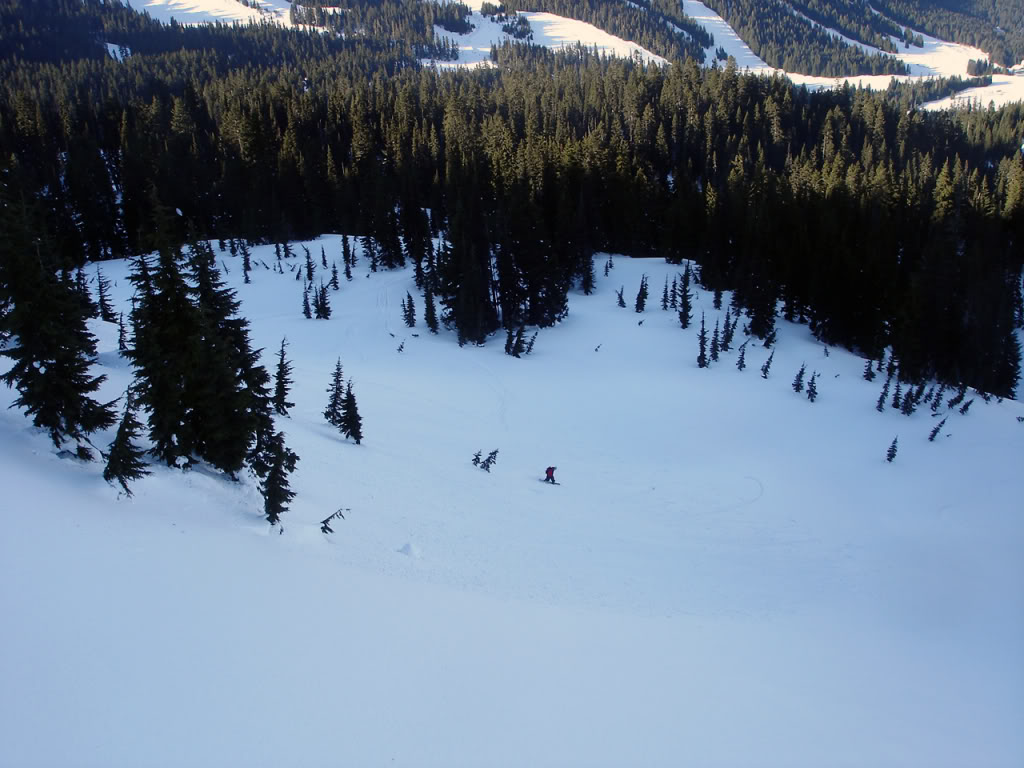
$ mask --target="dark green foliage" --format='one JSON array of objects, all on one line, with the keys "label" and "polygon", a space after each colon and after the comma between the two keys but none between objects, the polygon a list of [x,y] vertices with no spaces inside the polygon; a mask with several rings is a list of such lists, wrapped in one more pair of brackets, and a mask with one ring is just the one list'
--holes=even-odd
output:
[{"label": "dark green foliage", "polygon": [[127,337],[124,322],[123,313],[119,313],[118,318],[118,349],[121,354],[123,354],[127,352],[129,348],[127,342]]},{"label": "dark green foliage", "polygon": [[427,326],[431,333],[437,334],[439,330],[439,324],[432,290],[428,285],[425,291],[424,301],[425,305],[425,312],[424,319]]},{"label": "dark green foliage", "polygon": [[646,303],[648,296],[648,282],[645,274],[641,279],[640,287],[639,287],[635,302],[635,310],[637,313],[641,313],[645,311]]},{"label": "dark green foliage", "polygon": [[669,289],[668,278],[666,274],[665,280],[661,302],[661,306],[662,310],[667,311],[669,307]]},{"label": "dark green foliage", "polygon": [[329,284],[334,291],[340,290],[339,275],[337,267],[336,262],[332,262],[331,271],[331,278]]},{"label": "dark green foliage", "polygon": [[678,314],[681,327],[684,329],[688,328],[692,315],[692,303],[693,297],[690,290],[691,274],[689,265],[688,263],[681,277],[678,295],[678,306],[679,310]]},{"label": "dark green foliage", "polygon": [[967,387],[962,385],[955,396],[950,399],[947,404],[947,407],[951,409],[959,405],[965,398]]},{"label": "dark green foliage", "polygon": [[891,463],[897,455],[898,445],[898,436],[893,438],[894,439],[887,450],[886,455],[886,460]]},{"label": "dark green foliage", "polygon": [[971,406],[974,401],[973,398],[963,403],[963,404],[959,410],[960,415],[966,415]]},{"label": "dark green foliage", "polygon": [[303,290],[302,313],[306,319],[312,319],[313,315],[310,304],[309,293],[309,284],[304,282],[303,285]]},{"label": "dark green foliage", "polygon": [[941,385],[934,395],[932,401],[931,409],[933,412],[937,412],[943,403],[943,396],[945,389],[945,385]]},{"label": "dark green foliage", "polygon": [[268,441],[267,451],[269,470],[260,484],[260,490],[264,500],[264,514],[271,525],[279,524],[281,515],[288,510],[290,504],[296,493],[291,490],[288,477],[295,469],[299,457],[285,445],[283,432],[274,432]]},{"label": "dark green foliage", "polygon": [[716,363],[719,359],[720,342],[719,337],[719,324],[717,318],[710,344],[710,360]]},{"label": "dark green foliage", "polygon": [[352,382],[348,380],[344,399],[342,403],[342,408],[340,428],[343,434],[354,441],[357,445],[360,444],[363,436],[362,425],[362,420],[358,410],[356,399],[353,393]]},{"label": "dark green foliage", "polygon": [[872,360],[868,359],[865,364],[865,368],[863,374],[863,378],[867,381],[873,381],[876,375],[874,369],[872,365]]},{"label": "dark green foliage", "polygon": [[285,358],[286,339],[282,339],[278,357],[278,362],[275,370],[273,404],[275,410],[279,415],[287,416],[289,408],[295,405],[287,400],[290,386],[292,382],[291,376],[292,368],[292,363]]},{"label": "dark green foliage", "polygon": [[818,394],[816,383],[817,376],[818,376],[817,372],[812,372],[812,375],[807,385],[807,398],[812,403],[816,401]]},{"label": "dark green foliage", "polygon": [[804,388],[804,379],[806,366],[802,363],[801,367],[796,375],[792,385],[794,391],[798,393],[802,392]]},{"label": "dark green foliage", "polygon": [[334,426],[341,428],[343,416],[343,405],[345,397],[345,392],[342,366],[339,357],[332,375],[331,383],[327,390],[329,396],[328,403],[323,414],[326,421]]},{"label": "dark green foliage", "polygon": [[416,313],[415,304],[411,293],[407,292],[406,296],[402,304],[403,320],[406,326],[411,328],[416,326]]},{"label": "dark green foliage", "polygon": [[702,311],[701,326],[698,337],[699,351],[697,358],[698,367],[703,368],[708,367],[707,350],[707,335],[706,331],[704,314]]},{"label": "dark green foliage", "polygon": [[897,379],[895,391],[894,391],[891,403],[891,407],[898,410],[902,407],[903,397],[902,395],[901,382]]},{"label": "dark green foliage", "polygon": [[901,413],[908,416],[912,415],[916,408],[916,402],[914,396],[914,390],[908,387],[900,407]]},{"label": "dark green foliage", "polygon": [[92,301],[91,292],[88,286],[88,281],[83,268],[79,268],[76,272],[74,284],[77,295],[81,303],[85,317],[91,319],[99,317],[99,308],[96,303]]},{"label": "dark green foliage", "polygon": [[100,319],[106,322],[115,322],[116,318],[109,298],[110,285],[109,281],[104,278],[101,272],[97,266],[97,305]]},{"label": "dark green foliage", "polygon": [[876,404],[876,409],[879,413],[884,412],[885,405],[888,398],[889,391],[892,378],[890,375],[885,382]]},{"label": "dark green foliage", "polygon": [[747,342],[744,342],[739,348],[739,353],[736,364],[739,371],[744,370],[746,366],[745,359],[745,353]]},{"label": "dark green foliage", "polygon": [[252,269],[251,256],[248,245],[243,240],[240,246],[243,258],[243,264],[244,284],[250,284],[251,282],[250,273]]},{"label": "dark green foliage", "polygon": [[722,351],[729,351],[731,346],[735,330],[735,324],[731,316],[731,309],[727,309],[726,316],[723,325],[723,330],[721,338],[720,347]]},{"label": "dark green foliage", "polygon": [[490,468],[496,461],[498,450],[497,448],[488,454],[479,464],[479,468],[487,472],[490,472]]},{"label": "dark green foliage", "polygon": [[928,440],[933,443],[935,439],[945,424],[948,417],[945,417],[932,429],[929,435]]},{"label": "dark green foliage", "polygon": [[306,281],[311,284],[313,284],[315,268],[310,251],[305,245],[301,245],[304,252],[305,258]]},{"label": "dark green foliage", "polygon": [[133,496],[128,483],[150,473],[143,459],[146,451],[136,446],[135,442],[142,430],[142,425],[137,419],[134,412],[135,406],[130,390],[126,395],[123,415],[114,440],[109,446],[103,476],[104,480],[111,484],[116,480],[121,486],[127,496]]},{"label": "dark green foliage", "polygon": [[337,510],[326,518],[320,521],[321,529],[322,533],[327,534],[332,534],[334,531],[330,524],[334,519],[345,519],[343,512],[346,511],[352,511],[348,508],[342,508]]},{"label": "dark green foliage", "polygon": [[472,464],[475,466],[480,466],[481,460],[482,450],[478,450],[474,455],[472,459]]},{"label": "dark green foliage", "polygon": [[769,376],[770,370],[774,355],[774,350],[773,350],[766,361],[762,366],[761,371],[762,378],[767,379]]},{"label": "dark green foliage", "polygon": [[617,306],[621,308],[625,308],[626,304],[624,300],[624,285],[616,291],[617,302]]},{"label": "dark green foliage", "polygon": [[314,294],[313,302],[314,312],[315,319],[329,319],[331,315],[331,310],[329,296],[325,284],[321,281],[320,288],[313,288]]}]

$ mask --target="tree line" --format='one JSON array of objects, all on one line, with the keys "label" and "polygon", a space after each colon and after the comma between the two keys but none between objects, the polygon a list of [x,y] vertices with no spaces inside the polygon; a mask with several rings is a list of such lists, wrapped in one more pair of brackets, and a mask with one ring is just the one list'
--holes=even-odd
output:
[{"label": "tree line", "polygon": [[[891,346],[905,378],[965,382],[991,393],[1011,394],[1020,372],[1015,332],[1024,318],[1020,285],[1024,223],[1024,164],[1020,152],[1022,106],[932,114],[915,110],[908,96],[851,89],[811,93],[782,78],[744,76],[732,66],[702,70],[692,59],[663,68],[603,58],[581,48],[556,53],[511,43],[495,50],[495,69],[440,73],[380,47],[291,30],[215,27],[166,31],[189,45],[125,60],[4,61],[0,123],[3,177],[33,211],[29,244],[52,251],[57,265],[152,252],[162,241],[185,242],[190,227],[201,237],[238,237],[265,243],[341,230],[369,239],[379,269],[415,264],[421,290],[428,290],[462,343],[482,343],[497,331],[549,326],[567,315],[569,289],[593,287],[592,253],[599,250],[695,261],[707,288],[733,291],[756,336],[770,340],[777,314],[808,323],[818,338],[874,358]],[[159,205],[183,211],[159,238],[153,222]],[[231,63],[240,45],[256,52],[243,68]]]}]

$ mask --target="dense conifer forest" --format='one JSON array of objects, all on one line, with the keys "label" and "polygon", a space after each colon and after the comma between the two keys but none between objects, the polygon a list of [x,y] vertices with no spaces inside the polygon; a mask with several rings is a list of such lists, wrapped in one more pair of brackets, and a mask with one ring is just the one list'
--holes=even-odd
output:
[{"label": "dense conifer forest", "polygon": [[[0,245],[5,333],[34,280],[107,258],[161,253],[153,265],[171,286],[176,268],[201,274],[209,258],[198,244],[183,258],[177,248],[209,237],[273,243],[330,231],[358,234],[383,270],[414,262],[424,296],[462,343],[481,344],[500,329],[549,326],[567,315],[567,291],[592,285],[593,253],[607,251],[693,262],[695,279],[711,290],[730,290],[750,332],[770,345],[778,318],[808,323],[816,337],[876,360],[890,347],[901,379],[965,383],[998,395],[1011,395],[1020,374],[1016,331],[1024,321],[1021,280],[1024,227],[1024,107],[933,113],[916,111],[910,91],[875,93],[851,88],[809,94],[784,79],[742,75],[731,65],[702,70],[692,58],[663,68],[571,50],[558,53],[510,43],[494,51],[495,68],[443,73],[417,63],[432,38],[342,37],[268,26],[162,26],[110,2],[2,0],[0,84],[0,171],[5,237]],[[217,299],[228,360],[246,360],[251,353],[228,298]],[[200,323],[207,303],[190,288],[176,287],[187,323]],[[269,446],[272,436],[263,422],[243,426]],[[252,392],[265,387],[264,374],[246,365]],[[132,51],[122,62],[108,56],[104,42]],[[218,459],[230,472],[244,456],[236,451]],[[214,437],[189,437],[214,451]]]}]

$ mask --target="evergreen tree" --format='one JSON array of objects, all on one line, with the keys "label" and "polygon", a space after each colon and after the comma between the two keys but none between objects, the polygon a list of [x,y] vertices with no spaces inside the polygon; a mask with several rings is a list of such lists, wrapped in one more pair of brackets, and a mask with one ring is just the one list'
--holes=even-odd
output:
[{"label": "evergreen tree", "polygon": [[796,375],[792,385],[795,392],[799,393],[803,391],[804,387],[805,364],[802,364],[801,367]]},{"label": "evergreen tree", "polygon": [[721,337],[720,349],[723,351],[729,351],[731,346],[735,328],[731,315],[731,307],[727,311],[723,326],[722,339]]},{"label": "evergreen tree", "polygon": [[770,353],[769,357],[763,365],[761,371],[762,378],[767,379],[769,375],[770,370],[774,355],[774,350]]},{"label": "evergreen tree", "polygon": [[669,307],[669,292],[668,277],[666,274],[664,285],[662,297],[661,302],[661,307],[663,311],[667,311]]},{"label": "evergreen tree", "polygon": [[908,416],[912,415],[916,407],[913,388],[912,390],[909,386],[903,398],[900,409],[902,414]]},{"label": "evergreen tree", "polygon": [[415,327],[416,323],[416,314],[414,301],[411,293],[407,291],[406,297],[403,303],[403,319],[407,327]]},{"label": "evergreen tree", "polygon": [[581,289],[584,294],[589,296],[594,292],[596,281],[594,270],[593,257],[588,254],[584,256],[583,260],[581,280]]},{"label": "evergreen tree", "polygon": [[496,458],[498,453],[498,448],[489,453],[485,459],[479,464],[480,468],[487,472],[489,472],[492,465],[496,462]]},{"label": "evergreen tree", "polygon": [[329,284],[334,291],[338,291],[340,288],[338,268],[337,267],[336,262],[332,262],[330,283]]},{"label": "evergreen tree", "polygon": [[716,310],[720,310],[722,305],[722,292],[721,288],[716,287],[713,292],[713,306]]},{"label": "evergreen tree", "polygon": [[315,267],[309,250],[306,246],[302,245],[305,257],[306,281],[312,285],[314,278]]},{"label": "evergreen tree", "polygon": [[307,319],[313,319],[313,314],[311,310],[309,296],[309,288],[307,283],[303,283],[303,293],[302,310],[303,316]]},{"label": "evergreen tree", "polygon": [[900,380],[897,377],[896,386],[891,403],[891,408],[898,410],[902,407],[903,400]]},{"label": "evergreen tree", "polygon": [[358,410],[357,403],[353,392],[351,380],[348,380],[344,399],[342,405],[341,430],[345,436],[354,440],[357,445],[360,444],[363,435],[362,428],[362,420]]},{"label": "evergreen tree", "polygon": [[893,440],[888,449],[886,455],[886,460],[891,463],[897,455],[898,445],[898,436]]},{"label": "evergreen tree", "polygon": [[282,514],[288,510],[288,506],[295,494],[291,489],[287,477],[296,467],[298,456],[285,445],[283,432],[274,432],[268,442],[267,449],[269,470],[260,484],[260,490],[264,500],[264,512],[268,521],[272,525],[278,524]]},{"label": "evergreen tree", "polygon": [[425,304],[425,323],[432,334],[437,334],[439,330],[439,325],[433,293],[429,285],[426,287],[424,300]]},{"label": "evergreen tree", "polygon": [[130,389],[126,395],[124,412],[114,440],[108,448],[107,460],[103,473],[104,480],[111,484],[116,480],[129,498],[133,495],[127,483],[150,474],[142,458],[146,452],[134,444],[143,426],[136,418],[134,413],[135,405]]},{"label": "evergreen tree", "polygon": [[118,320],[118,346],[119,352],[123,355],[129,350],[124,322],[123,313],[119,313]]},{"label": "evergreen tree", "polygon": [[679,289],[676,276],[673,276],[670,292],[669,301],[669,308],[675,310],[678,306],[678,293]]},{"label": "evergreen tree", "polygon": [[243,258],[243,266],[244,284],[250,284],[251,282],[250,273],[252,269],[250,249],[244,239],[241,243],[240,247]]},{"label": "evergreen tree", "polygon": [[626,304],[624,300],[624,285],[616,291],[617,301],[617,305],[621,308],[625,308]]},{"label": "evergreen tree", "polygon": [[286,339],[283,338],[281,344],[278,355],[278,361],[275,374],[275,386],[273,400],[273,405],[276,412],[283,416],[287,416],[289,407],[294,407],[294,403],[288,401],[289,388],[292,383],[291,375],[292,369],[292,363],[285,358]]},{"label": "evergreen tree", "polygon": [[330,319],[331,313],[329,298],[325,284],[321,280],[321,284],[318,289],[314,288],[315,295],[314,299],[315,315],[315,319]]},{"label": "evergreen tree", "polygon": [[707,352],[707,335],[705,325],[704,313],[702,311],[701,328],[698,336],[699,346],[699,353],[697,359],[699,369],[708,367]]},{"label": "evergreen tree", "polygon": [[740,371],[744,370],[746,366],[745,361],[745,351],[747,343],[748,342],[744,342],[739,349],[739,353],[737,361],[737,367]]},{"label": "evergreen tree", "polygon": [[948,417],[945,417],[932,429],[929,435],[928,440],[933,443],[935,439],[939,433],[946,422]]},{"label": "evergreen tree", "polygon": [[341,428],[343,416],[343,406],[345,394],[342,365],[338,357],[332,377],[331,383],[327,390],[329,396],[328,403],[323,414],[326,421],[334,426]]},{"label": "evergreen tree", "polygon": [[884,408],[887,400],[892,377],[891,376],[886,379],[876,405],[876,409],[879,413],[884,412]]},{"label": "evergreen tree", "polygon": [[478,450],[474,455],[472,459],[472,464],[475,466],[480,466],[481,460],[482,450]]},{"label": "evergreen tree", "polygon": [[3,330],[12,340],[0,353],[13,361],[11,368],[0,377],[0,381],[19,392],[12,405],[24,409],[35,427],[45,430],[57,448],[67,439],[78,441],[78,455],[84,459],[91,458],[91,452],[84,444],[91,433],[111,426],[116,420],[113,403],[100,404],[91,397],[105,380],[105,376],[90,377],[89,370],[96,357],[96,339],[88,330],[82,301],[69,284],[54,277],[32,257],[22,258],[15,254],[3,254],[11,257],[0,269],[13,300],[10,310],[0,320]]},{"label": "evergreen tree", "polygon": [[113,309],[110,303],[109,290],[110,292],[110,282],[104,278],[98,266],[97,268],[98,304],[99,316],[105,322],[115,322],[115,317]]},{"label": "evergreen tree", "polygon": [[865,364],[865,368],[863,374],[863,378],[867,381],[873,381],[875,377],[875,373],[874,369],[872,365],[872,360],[868,359]]},{"label": "evergreen tree", "polygon": [[692,315],[692,303],[693,297],[690,291],[691,274],[689,265],[688,263],[682,275],[680,283],[678,302],[679,306],[679,319],[681,327],[684,329],[688,328]]},{"label": "evergreen tree", "polygon": [[94,301],[93,302],[84,269],[80,267],[76,272],[75,284],[76,292],[82,305],[86,318],[93,319],[99,317],[99,309]]},{"label": "evergreen tree", "polygon": [[713,332],[710,345],[710,360],[716,363],[719,359],[720,340],[719,342],[719,324],[717,318]]},{"label": "evergreen tree", "polygon": [[812,376],[807,385],[807,397],[812,403],[815,402],[818,394],[816,384],[817,373],[812,371]]},{"label": "evergreen tree", "polygon": [[960,415],[966,415],[971,406],[974,401],[973,398],[963,403],[963,404],[959,410]]},{"label": "evergreen tree", "polygon": [[940,385],[932,400],[931,410],[936,413],[943,403],[943,397],[945,390],[945,385]]},{"label": "evergreen tree", "polygon": [[325,250],[323,245],[321,245],[321,264],[324,269],[328,268]]}]

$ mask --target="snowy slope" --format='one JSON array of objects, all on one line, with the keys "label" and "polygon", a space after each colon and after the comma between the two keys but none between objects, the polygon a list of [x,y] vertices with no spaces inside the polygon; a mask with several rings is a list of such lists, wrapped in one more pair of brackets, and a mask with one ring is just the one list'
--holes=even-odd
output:
[{"label": "snowy slope", "polygon": [[[1020,457],[1024,442],[1024,405],[976,401],[966,416],[952,412],[938,441],[928,443],[932,414],[873,410],[880,384],[861,380],[862,360],[814,342],[804,327],[782,323],[770,378],[758,373],[769,352],[751,341],[740,373],[734,348],[708,371],[696,368],[696,334],[658,307],[663,281],[679,270],[660,261],[618,258],[592,297],[572,294],[569,319],[540,333],[533,354],[521,360],[503,355],[501,338],[482,348],[459,349],[451,335],[402,325],[399,302],[413,287],[411,270],[368,274],[365,262],[332,299],[331,321],[301,318],[301,283],[261,268],[242,286],[240,260],[221,254],[269,367],[283,335],[294,367],[293,412],[277,422],[302,458],[292,479],[297,495],[280,535],[266,526],[252,482],[230,483],[208,472],[155,468],[127,500],[100,479],[101,467],[62,459],[16,410],[0,409],[0,520],[0,610],[5,626],[0,678],[0,764],[14,766],[275,765],[1018,766],[1024,753],[1024,618]],[[360,447],[343,440],[321,417],[331,370],[339,356],[357,395],[366,435]],[[121,394],[131,372],[116,350],[116,328],[97,322],[108,399]],[[651,299],[643,316],[615,306],[615,289],[634,296],[643,273],[650,278]],[[801,362],[820,374],[814,405],[789,386]],[[125,264],[103,264],[122,309],[129,306]],[[314,254],[341,261],[337,236],[309,244]],[[501,451],[489,475],[470,465],[473,452]],[[317,522],[340,507],[348,510],[329,538]],[[724,319],[701,291],[695,318]],[[538,482],[546,465],[558,465],[559,487]],[[884,450],[898,433],[899,454],[887,464]],[[271,265],[274,249],[263,247],[254,256]]]}]

